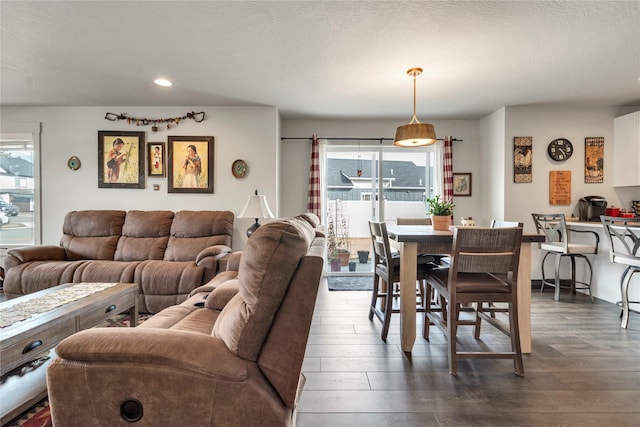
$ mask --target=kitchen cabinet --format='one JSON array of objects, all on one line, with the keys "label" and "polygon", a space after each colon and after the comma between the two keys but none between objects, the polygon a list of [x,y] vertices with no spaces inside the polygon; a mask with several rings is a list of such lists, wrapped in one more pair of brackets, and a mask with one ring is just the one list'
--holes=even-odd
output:
[{"label": "kitchen cabinet", "polygon": [[610,168],[613,172],[613,187],[640,186],[640,110],[626,115],[614,118],[614,134],[613,161]]}]

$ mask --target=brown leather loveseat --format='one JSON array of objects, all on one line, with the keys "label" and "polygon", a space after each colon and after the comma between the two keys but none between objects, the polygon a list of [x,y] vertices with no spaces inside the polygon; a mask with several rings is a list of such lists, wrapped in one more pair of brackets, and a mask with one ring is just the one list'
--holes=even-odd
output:
[{"label": "brown leather loveseat", "polygon": [[237,272],[225,271],[209,282],[210,293],[202,287],[183,303],[167,308],[135,328],[98,328],[80,332],[64,340],[56,349],[57,357],[47,369],[47,382],[53,424],[57,426],[112,426],[132,424],[142,426],[290,426],[295,424],[295,411],[304,380],[301,370],[322,271],[325,237],[317,227],[317,217],[307,214],[299,217],[275,220],[258,228],[248,241],[239,259]]},{"label": "brown leather loveseat", "polygon": [[231,252],[234,215],[228,211],[157,211],[86,210],[70,212],[65,216],[60,246],[46,245],[13,249],[9,250],[4,264],[6,273],[4,290],[8,298],[23,295],[65,283],[94,282],[131,282],[140,284],[140,311],[154,313],[185,300],[194,289],[207,282],[218,273],[220,260]]}]

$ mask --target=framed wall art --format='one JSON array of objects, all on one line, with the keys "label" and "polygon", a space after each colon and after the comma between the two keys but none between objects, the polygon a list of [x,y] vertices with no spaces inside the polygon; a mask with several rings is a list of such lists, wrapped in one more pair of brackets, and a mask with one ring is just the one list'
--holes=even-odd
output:
[{"label": "framed wall art", "polygon": [[162,177],[166,176],[165,146],[164,142],[148,142],[147,145],[147,152],[148,174],[149,177]]},{"label": "framed wall art", "polygon": [[111,131],[98,131],[98,188],[136,188],[141,189],[145,188],[145,156],[144,152],[145,140],[145,132]]},{"label": "framed wall art", "polygon": [[584,181],[586,183],[603,183],[604,170],[604,137],[587,137],[585,140],[585,158]]},{"label": "framed wall art", "polygon": [[210,136],[168,136],[168,156],[167,160],[168,182],[168,193],[213,193],[214,137]]},{"label": "framed wall art", "polygon": [[472,196],[472,173],[453,173],[453,196]]},{"label": "framed wall art", "polygon": [[532,183],[532,137],[528,136],[523,137],[514,137],[514,156],[513,160],[514,176],[514,183]]}]

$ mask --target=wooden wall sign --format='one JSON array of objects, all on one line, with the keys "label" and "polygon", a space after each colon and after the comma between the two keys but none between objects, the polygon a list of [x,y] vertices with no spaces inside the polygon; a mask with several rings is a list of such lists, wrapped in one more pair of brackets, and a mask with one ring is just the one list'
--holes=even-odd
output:
[{"label": "wooden wall sign", "polygon": [[549,171],[549,205],[571,205],[571,171]]}]

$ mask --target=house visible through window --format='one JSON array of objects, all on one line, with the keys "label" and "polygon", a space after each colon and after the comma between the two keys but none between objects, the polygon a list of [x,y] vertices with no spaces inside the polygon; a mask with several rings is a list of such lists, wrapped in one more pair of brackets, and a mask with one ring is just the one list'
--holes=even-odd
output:
[{"label": "house visible through window", "polygon": [[[3,254],[8,247],[34,245],[40,243],[39,184],[38,163],[39,155],[39,124],[32,125],[24,122],[24,124],[3,124],[0,136],[0,221],[2,225],[0,229],[0,248]],[[5,132],[6,129],[17,130],[17,132]]]}]

